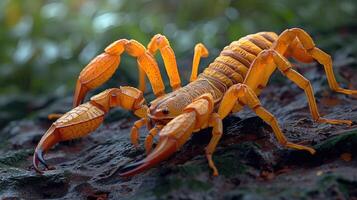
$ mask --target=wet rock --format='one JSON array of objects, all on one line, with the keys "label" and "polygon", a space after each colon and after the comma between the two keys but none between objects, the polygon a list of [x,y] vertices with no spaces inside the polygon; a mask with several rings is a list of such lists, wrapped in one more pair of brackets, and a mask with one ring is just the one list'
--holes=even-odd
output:
[{"label": "wet rock", "polygon": [[[287,149],[277,142],[269,126],[247,109],[224,120],[224,134],[214,155],[214,160],[220,173],[219,177],[213,177],[204,155],[204,149],[211,136],[211,130],[207,129],[193,135],[191,139],[180,151],[158,166],[131,178],[122,178],[117,174],[120,168],[135,160],[145,157],[144,149],[131,147],[129,136],[130,127],[135,120],[133,116],[120,109],[113,110],[103,125],[87,137],[74,141],[60,143],[48,152],[45,157],[51,166],[56,166],[55,170],[45,171],[43,175],[35,173],[31,165],[33,151],[40,138],[49,126],[47,115],[54,112],[62,112],[70,108],[71,97],[53,104],[51,108],[41,110],[35,119],[12,121],[0,132],[0,198],[8,197],[40,199],[53,198],[76,199],[234,199],[346,199],[357,196],[357,160],[357,106],[355,98],[330,92],[324,79],[321,71],[313,68],[306,72],[316,74],[312,80],[317,97],[320,112],[328,118],[349,119],[355,121],[352,127],[341,125],[319,124],[312,121],[304,93],[294,85],[283,83],[270,84],[261,96],[263,105],[276,116],[285,134],[290,141],[314,147],[318,152],[314,155],[301,151]],[[142,129],[140,140],[143,143],[147,130]]]},{"label": "wet rock", "polygon": [[54,101],[54,97],[51,96],[47,97],[35,97],[27,95],[17,95],[19,96],[11,95],[2,95],[4,96],[0,96],[0,129],[1,129],[6,126],[9,122],[27,117],[29,117],[29,113],[32,113],[45,107]]},{"label": "wet rock", "polygon": [[2,197],[20,197],[25,198],[30,197],[34,199],[39,198],[59,198],[64,196],[68,191],[68,184],[69,180],[61,173],[51,172],[44,175],[39,175],[29,171],[16,169],[9,167],[4,168],[0,167],[1,180],[1,185]]}]

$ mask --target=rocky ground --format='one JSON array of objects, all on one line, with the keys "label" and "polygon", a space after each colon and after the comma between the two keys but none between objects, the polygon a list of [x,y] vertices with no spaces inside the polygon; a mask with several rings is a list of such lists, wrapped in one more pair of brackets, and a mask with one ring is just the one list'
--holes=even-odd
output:
[{"label": "rocky ground", "polygon": [[[130,128],[135,118],[119,109],[112,112],[107,118],[106,123],[88,137],[74,141],[60,143],[45,156],[49,163],[57,168],[41,175],[34,172],[31,162],[34,147],[50,124],[45,118],[48,113],[69,110],[71,97],[55,101],[43,101],[41,106],[36,104],[37,112],[29,117],[4,124],[0,136],[0,197],[7,199],[135,199],[339,199],[357,199],[357,98],[331,92],[323,72],[318,66],[309,65],[300,68],[313,83],[321,114],[328,118],[350,119],[355,123],[351,126],[322,124],[314,123],[311,118],[304,93],[288,81],[276,81],[265,90],[261,97],[264,106],[277,116],[283,130],[290,141],[312,146],[318,151],[314,156],[305,152],[287,149],[278,144],[273,136],[271,128],[247,109],[224,120],[224,135],[213,158],[221,174],[217,177],[212,176],[204,155],[204,148],[210,137],[210,130],[204,130],[197,134],[177,153],[165,162],[146,172],[129,179],[124,179],[118,176],[118,168],[144,156],[144,148],[135,149],[131,145],[129,139]],[[343,87],[357,87],[357,70],[337,62],[336,67],[342,76],[339,82],[352,83]],[[142,143],[147,131],[142,129]],[[276,76],[274,80],[283,80],[281,76]],[[4,108],[10,105],[2,104]]]}]

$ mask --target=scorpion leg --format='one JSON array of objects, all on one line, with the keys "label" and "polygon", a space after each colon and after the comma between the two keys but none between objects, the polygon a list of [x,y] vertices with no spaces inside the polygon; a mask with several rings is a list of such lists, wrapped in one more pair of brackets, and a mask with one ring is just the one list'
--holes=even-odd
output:
[{"label": "scorpion leg", "polygon": [[[350,95],[357,94],[357,90],[353,90],[345,89],[341,88],[336,80],[333,70],[331,56],[315,46],[314,42],[310,35],[303,30],[298,28],[293,28],[285,31],[280,35],[273,49],[282,54],[287,53],[298,60],[305,62],[312,62],[313,59],[317,60],[320,64],[324,66],[324,68],[330,88],[334,91],[341,93]],[[297,37],[299,42],[295,42]],[[292,48],[296,48],[298,50],[292,50]]]},{"label": "scorpion leg", "polygon": [[[144,71],[148,78],[152,86],[155,95],[158,96],[164,94],[164,86],[160,72],[157,64],[155,60],[150,53],[146,51],[145,47],[135,40],[130,40],[122,39],[114,42],[105,48],[105,52],[99,55],[90,62],[81,72],[78,78],[74,97],[73,106],[78,106],[83,100],[88,91],[98,87],[107,81],[114,73],[118,67],[120,62],[120,58],[121,54],[125,51],[131,56],[136,58],[139,66],[141,70],[139,70],[140,78],[141,82],[145,79],[143,72]],[[145,84],[146,83],[138,83],[142,90]]]},{"label": "scorpion leg", "polygon": [[[120,176],[129,177],[144,171],[156,165],[162,161],[166,159],[177,151],[189,140],[193,132],[207,127],[209,119],[211,118],[211,115],[214,108],[214,102],[213,98],[211,94],[207,93],[207,94],[202,95],[196,99],[190,104],[186,106],[182,114],[178,116],[173,119],[166,125],[162,129],[159,133],[159,142],[155,148],[147,157],[142,160],[125,166],[119,170]],[[207,152],[212,154],[217,140],[217,136],[214,136],[208,148]],[[217,127],[215,130],[219,129],[219,125],[213,124]]]},{"label": "scorpion leg", "polygon": [[293,69],[292,70],[292,66],[289,61],[282,56],[278,53],[274,51],[272,51],[274,60],[281,72],[297,85],[299,87],[304,90],[307,97],[309,108],[313,119],[318,122],[322,123],[339,124],[344,124],[351,125],[353,121],[347,120],[328,119],[320,117],[320,115],[317,106],[312,86],[309,80],[308,80],[298,72]]},{"label": "scorpion leg", "polygon": [[[248,85],[251,89],[255,88],[264,87],[271,74],[275,69],[278,65],[279,70],[292,81],[302,89],[303,89],[307,97],[309,107],[312,117],[316,122],[336,124],[345,124],[350,125],[353,123],[349,120],[345,120],[331,119],[321,118],[318,110],[316,101],[314,96],[313,89],[310,82],[299,73],[291,68],[292,66],[289,61],[282,56],[276,51],[271,49],[269,50],[265,50],[260,53],[252,64],[244,83]],[[261,79],[256,79],[257,75],[259,77],[264,77]]]},{"label": "scorpion leg", "polygon": [[210,122],[210,126],[214,127],[213,128],[212,133],[212,137],[205,151],[206,151],[206,157],[208,161],[208,163],[210,167],[213,171],[213,175],[216,176],[218,176],[218,171],[212,159],[212,154],[213,154],[220,139],[223,133],[223,128],[222,121],[220,117],[217,113],[213,113],[211,116]]},{"label": "scorpion leg", "polygon": [[261,104],[258,98],[252,89],[248,86],[244,84],[237,84],[232,86],[231,86],[224,96],[221,102],[218,112],[219,115],[222,119],[230,113],[234,106],[236,101],[246,102],[247,105],[262,119],[271,126],[276,137],[279,143],[286,147],[300,150],[304,150],[313,154],[316,152],[313,148],[289,142],[285,136],[282,132],[277,120],[271,113],[261,106]]},{"label": "scorpion leg", "polygon": [[138,120],[134,123],[134,124],[131,130],[130,136],[131,140],[131,143],[136,147],[138,147],[139,133],[139,129],[145,125],[146,125],[148,121],[147,118],[142,118]]},{"label": "scorpion leg", "polygon": [[170,86],[171,86],[173,90],[175,90],[181,87],[181,83],[180,76],[178,71],[177,64],[174,52],[170,45],[168,39],[164,36],[160,34],[156,34],[151,40],[147,47],[148,51],[151,55],[155,55],[155,54],[159,49],[162,56],[164,63],[170,82]]},{"label": "scorpion leg", "polygon": [[340,93],[351,95],[355,95],[357,94],[357,90],[353,90],[341,88],[336,80],[333,70],[332,65],[332,61],[331,56],[326,53],[318,48],[315,47],[314,49],[308,51],[311,55],[314,58],[321,64],[324,66],[325,71],[330,88],[334,91]]},{"label": "scorpion leg", "polygon": [[197,45],[196,43],[194,50],[194,54],[192,66],[192,70],[190,78],[190,82],[191,82],[197,79],[198,70],[201,57],[208,57],[209,53],[207,49],[202,43],[198,43]]},{"label": "scorpion leg", "polygon": [[146,154],[149,154],[151,152],[152,148],[153,140],[154,138],[159,132],[163,127],[164,126],[157,125],[152,129],[150,130],[148,135],[146,136],[145,143]]},{"label": "scorpion leg", "polygon": [[[309,35],[309,34],[304,31],[300,29],[294,29],[294,31],[298,32],[297,37],[306,51],[312,58],[316,60],[322,65],[323,65],[327,78],[329,85],[332,90],[336,92],[350,95],[353,94],[357,94],[357,90],[352,90],[341,88],[336,80],[333,70],[333,65],[332,61],[331,56],[326,53],[320,49],[316,47],[312,39]],[[296,53],[291,56],[296,57],[297,57]]]},{"label": "scorpion leg", "polygon": [[50,114],[46,117],[50,120],[56,120],[62,116],[63,116],[63,114],[57,113],[52,113]]}]

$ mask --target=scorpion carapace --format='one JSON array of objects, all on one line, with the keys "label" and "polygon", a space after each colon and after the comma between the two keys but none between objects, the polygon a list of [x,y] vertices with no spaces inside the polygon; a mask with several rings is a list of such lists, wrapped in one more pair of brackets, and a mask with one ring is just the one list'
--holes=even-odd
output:
[{"label": "scorpion carapace", "polygon": [[[312,117],[317,122],[352,125],[351,121],[347,120],[327,119],[320,117],[310,82],[293,68],[287,58],[293,58],[302,62],[311,62],[315,60],[324,66],[330,88],[337,92],[345,94],[357,94],[356,90],[341,89],[334,76],[331,57],[316,46],[310,36],[304,30],[297,28],[284,30],[279,36],[272,32],[263,32],[249,35],[233,42],[224,48],[220,54],[201,74],[197,76],[200,58],[208,56],[208,52],[204,45],[200,44],[195,45],[191,76],[189,85],[181,87],[181,82],[174,53],[166,37],[159,34],[154,36],[146,48],[135,40],[122,39],[114,42],[107,47],[104,52],[92,60],[81,72],[78,79],[73,104],[75,108],[64,115],[55,122],[44,135],[36,148],[33,159],[34,168],[40,173],[39,162],[49,169],[43,158],[43,154],[58,142],[84,136],[96,129],[102,122],[105,115],[111,107],[120,107],[133,111],[140,119],[134,123],[131,133],[131,141],[134,146],[138,145],[139,128],[146,125],[150,131],[145,140],[145,146],[148,156],[144,159],[120,169],[120,176],[131,176],[150,168],[167,158],[179,149],[191,137],[192,133],[208,127],[212,127],[212,137],[205,151],[208,163],[214,175],[219,175],[212,159],[212,155],[223,133],[222,121],[230,112],[238,112],[246,105],[271,126],[278,141],[283,146],[315,153],[313,148],[289,142],[282,132],[275,117],[262,106],[257,96],[266,85],[271,75],[277,68],[289,79],[305,92]],[[131,87],[122,87],[109,89],[91,98],[89,102],[80,105],[88,91],[98,87],[107,81],[116,70],[120,62],[120,56],[124,51],[136,58],[139,66],[139,89]],[[167,94],[154,56],[160,50],[173,92]],[[145,87],[145,75],[149,78],[154,94],[158,97],[147,106],[143,94]],[[158,135],[160,140],[152,152],[153,138]]]}]

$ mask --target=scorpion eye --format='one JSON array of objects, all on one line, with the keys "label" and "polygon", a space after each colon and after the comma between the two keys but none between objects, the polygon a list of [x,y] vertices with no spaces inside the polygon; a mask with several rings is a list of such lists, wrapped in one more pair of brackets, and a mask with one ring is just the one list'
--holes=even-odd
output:
[{"label": "scorpion eye", "polygon": [[163,109],[162,112],[162,113],[166,115],[169,114],[169,110],[166,108],[167,109]]}]

